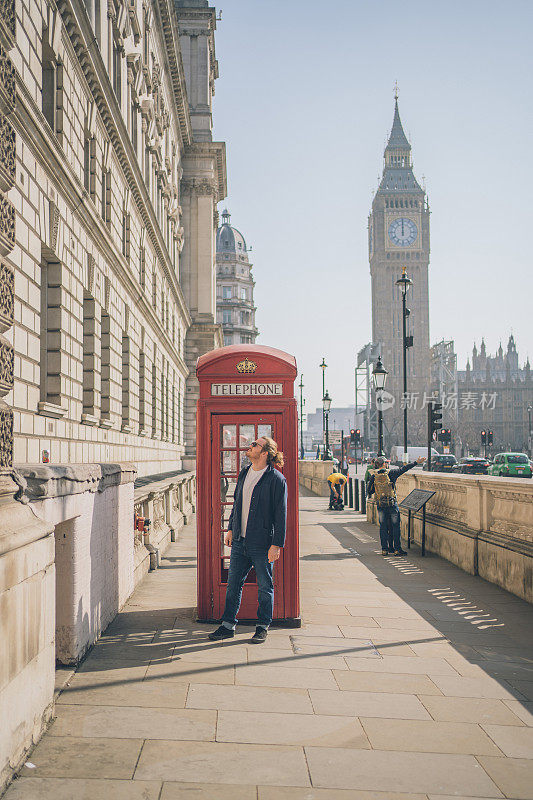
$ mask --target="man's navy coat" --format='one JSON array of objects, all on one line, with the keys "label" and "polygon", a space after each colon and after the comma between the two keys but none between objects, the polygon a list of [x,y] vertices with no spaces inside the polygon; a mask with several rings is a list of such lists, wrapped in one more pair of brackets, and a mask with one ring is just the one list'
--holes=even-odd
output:
[{"label": "man's navy coat", "polygon": [[[268,549],[272,544],[283,547],[285,542],[286,530],[287,500],[287,486],[285,477],[276,469],[272,465],[268,465],[265,472],[253,490],[251,499],[246,532],[246,541],[248,545],[261,549]],[[229,524],[234,539],[241,537],[241,524],[243,484],[251,465],[242,469],[239,475],[235,491],[233,508],[230,515]]]}]

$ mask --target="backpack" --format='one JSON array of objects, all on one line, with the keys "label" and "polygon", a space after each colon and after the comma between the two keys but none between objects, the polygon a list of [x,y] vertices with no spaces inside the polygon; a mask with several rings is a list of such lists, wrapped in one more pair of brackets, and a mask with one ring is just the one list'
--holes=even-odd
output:
[{"label": "backpack", "polygon": [[378,507],[387,507],[393,505],[396,500],[396,495],[394,487],[390,480],[389,475],[387,470],[381,470],[373,472],[374,482],[374,490]]}]

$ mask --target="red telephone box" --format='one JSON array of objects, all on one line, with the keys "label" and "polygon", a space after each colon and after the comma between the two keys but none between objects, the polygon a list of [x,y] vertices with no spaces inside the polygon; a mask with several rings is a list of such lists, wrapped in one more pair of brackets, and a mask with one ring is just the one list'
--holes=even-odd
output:
[{"label": "red telephone box", "polygon": [[[220,620],[224,609],[230,554],[230,549],[224,545],[223,535],[227,528],[239,471],[248,463],[246,452],[252,442],[263,435],[273,437],[284,454],[285,463],[282,471],[286,478],[288,490],[286,543],[274,568],[274,621],[299,628],[299,592],[297,407],[294,395],[294,383],[297,373],[296,358],[282,351],[259,345],[233,345],[209,352],[198,359],[197,371],[200,387],[200,398],[197,405],[197,514],[198,586],[198,618],[202,621]],[[257,606],[257,590],[255,572],[251,570],[245,583],[238,619],[255,621]]]}]

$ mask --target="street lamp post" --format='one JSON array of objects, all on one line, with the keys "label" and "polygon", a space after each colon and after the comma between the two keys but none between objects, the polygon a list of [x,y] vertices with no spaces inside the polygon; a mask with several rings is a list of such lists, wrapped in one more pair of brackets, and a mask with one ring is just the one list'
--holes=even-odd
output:
[{"label": "street lamp post", "polygon": [[372,373],[373,382],[376,393],[376,403],[378,407],[378,456],[384,456],[383,437],[383,414],[381,406],[381,395],[385,387],[386,380],[388,373],[384,368],[381,360],[381,356],[378,356],[378,360],[374,366]]},{"label": "street lamp post", "polygon": [[303,398],[303,390],[304,386],[303,381],[303,375],[302,373],[299,386],[300,390],[300,456],[303,461],[304,457],[303,432],[303,406],[305,405],[305,401]]},{"label": "street lamp post", "polygon": [[[324,357],[320,365],[319,365],[322,370],[322,397],[326,396],[325,395],[325,372],[327,365]],[[323,408],[323,439],[324,441],[325,429],[325,413]]]},{"label": "street lamp post", "polygon": [[533,432],[531,429],[531,413],[533,410],[533,406],[529,402],[527,409],[527,416],[529,421],[528,425],[528,429],[527,444],[529,451],[529,457],[533,456]]},{"label": "street lamp post", "polygon": [[323,397],[323,408],[325,423],[325,449],[324,460],[326,460],[329,452],[329,432],[328,419],[332,401],[330,396],[328,392],[326,391]]},{"label": "street lamp post", "polygon": [[406,274],[406,267],[404,266],[402,272],[402,276],[396,281],[396,285],[400,287],[402,294],[402,339],[403,361],[403,397],[404,401],[403,418],[403,427],[404,449],[403,462],[407,463],[408,459],[407,454],[408,441],[407,426],[407,339],[406,322],[409,311],[406,307],[406,296],[409,289],[413,282]]}]

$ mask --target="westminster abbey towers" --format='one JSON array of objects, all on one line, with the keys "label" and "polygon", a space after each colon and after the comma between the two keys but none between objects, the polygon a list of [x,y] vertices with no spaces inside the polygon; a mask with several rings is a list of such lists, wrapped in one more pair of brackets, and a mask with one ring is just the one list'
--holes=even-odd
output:
[{"label": "westminster abbey towers", "polygon": [[393,125],[384,154],[383,176],[373,201],[369,221],[369,256],[372,292],[372,342],[378,345],[384,366],[388,373],[386,389],[394,398],[394,407],[384,413],[387,440],[391,445],[402,442],[401,412],[403,385],[402,335],[402,294],[396,283],[404,268],[413,282],[407,296],[407,307],[410,311],[407,321],[407,335],[413,337],[413,343],[407,352],[407,375],[408,407],[417,404],[409,412],[409,443],[413,445],[423,444],[425,437],[425,411],[422,407],[425,391],[429,396],[430,368],[428,269],[430,249],[429,230],[429,209],[425,191],[418,183],[413,173],[410,144],[402,127],[396,97]]}]

